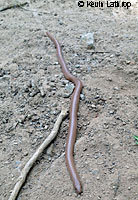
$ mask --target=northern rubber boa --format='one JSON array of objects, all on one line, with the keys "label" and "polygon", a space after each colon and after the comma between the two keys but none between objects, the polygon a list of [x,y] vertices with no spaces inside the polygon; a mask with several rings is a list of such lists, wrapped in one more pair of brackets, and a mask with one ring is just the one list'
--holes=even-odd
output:
[{"label": "northern rubber boa", "polygon": [[66,149],[66,162],[67,168],[71,177],[74,187],[77,193],[80,194],[82,191],[82,187],[79,176],[76,169],[73,157],[75,140],[76,140],[77,124],[77,114],[79,105],[80,93],[82,89],[82,81],[77,78],[70,73],[67,67],[63,56],[62,53],[61,47],[59,43],[51,34],[47,32],[47,36],[52,40],[55,45],[57,50],[57,54],[58,60],[60,64],[64,75],[67,80],[69,80],[75,84],[75,88],[73,92],[73,94],[71,100],[70,112],[69,129],[67,138]]}]

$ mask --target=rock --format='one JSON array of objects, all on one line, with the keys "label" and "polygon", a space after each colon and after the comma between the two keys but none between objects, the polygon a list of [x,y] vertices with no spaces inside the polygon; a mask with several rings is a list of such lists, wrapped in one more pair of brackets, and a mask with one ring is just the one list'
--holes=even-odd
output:
[{"label": "rock", "polygon": [[67,80],[61,80],[61,82],[63,85],[64,86],[67,84],[69,84],[69,81]]},{"label": "rock", "polygon": [[85,99],[85,95],[84,94],[80,94],[80,98],[83,102]]},{"label": "rock", "polygon": [[92,109],[93,108],[96,108],[95,104],[91,104]]},{"label": "rock", "polygon": [[120,89],[117,87],[112,88],[117,91]]},{"label": "rock", "polygon": [[94,49],[95,48],[94,43],[94,33],[88,33],[86,34],[81,36],[82,41],[86,44],[88,49]]},{"label": "rock", "polygon": [[40,95],[43,97],[46,95],[43,87],[41,87],[39,88],[40,92]]},{"label": "rock", "polygon": [[63,25],[64,23],[61,21],[59,21],[59,25]]},{"label": "rock", "polygon": [[112,82],[112,78],[111,79],[110,77],[106,80]]},{"label": "rock", "polygon": [[75,68],[80,68],[80,65],[77,64],[76,66],[75,64]]},{"label": "rock", "polygon": [[28,152],[26,152],[25,151],[24,156],[28,156]]},{"label": "rock", "polygon": [[110,112],[109,110],[109,114],[112,114],[110,115],[114,114],[114,112],[112,109]]},{"label": "rock", "polygon": [[65,88],[69,94],[72,94],[73,91],[75,86],[73,85],[75,84],[69,83],[67,84],[66,84]]}]

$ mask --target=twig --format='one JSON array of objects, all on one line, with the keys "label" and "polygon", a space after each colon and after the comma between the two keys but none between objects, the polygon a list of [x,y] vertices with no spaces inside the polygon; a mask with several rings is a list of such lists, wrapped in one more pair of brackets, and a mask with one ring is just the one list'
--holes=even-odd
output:
[{"label": "twig", "polygon": [[51,133],[50,134],[44,141],[36,151],[34,154],[26,164],[24,168],[22,169],[21,174],[18,178],[17,181],[16,185],[15,185],[13,190],[8,200],[14,200],[16,199],[19,192],[22,186],[26,179],[28,173],[35,162],[40,155],[43,151],[51,142],[56,136],[58,132],[60,125],[64,118],[68,115],[68,111],[67,109],[63,109],[60,114],[55,124],[54,123],[54,127]]},{"label": "twig", "polygon": [[118,176],[117,181],[115,185],[114,194],[114,199],[116,197],[118,190],[120,186],[120,172],[118,172]]},{"label": "twig", "polygon": [[24,7],[22,6],[28,5],[28,2],[24,2],[24,3],[13,4],[0,8],[0,12],[10,9],[15,8]]}]

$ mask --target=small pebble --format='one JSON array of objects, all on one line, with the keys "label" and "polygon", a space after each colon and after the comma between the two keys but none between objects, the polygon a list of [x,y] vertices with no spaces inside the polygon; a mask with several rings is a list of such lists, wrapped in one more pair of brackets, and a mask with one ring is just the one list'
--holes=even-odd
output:
[{"label": "small pebble", "polygon": [[65,85],[69,83],[69,81],[67,80],[61,80],[62,84]]},{"label": "small pebble", "polygon": [[118,57],[120,56],[120,53],[118,53],[114,54]]},{"label": "small pebble", "polygon": [[130,61],[126,61],[126,64],[130,64],[132,62]]},{"label": "small pebble", "polygon": [[24,156],[27,156],[28,154],[28,152],[26,152],[25,151]]},{"label": "small pebble", "polygon": [[110,114],[114,114],[114,111],[113,110],[108,113]]},{"label": "small pebble", "polygon": [[85,99],[85,95],[84,94],[80,94],[80,98],[83,102]]},{"label": "small pebble", "polygon": [[45,96],[45,92],[43,87],[39,88],[40,91],[40,94],[43,98]]},{"label": "small pebble", "polygon": [[112,78],[109,78],[106,80],[111,82],[112,80]]},{"label": "small pebble", "polygon": [[91,104],[92,109],[93,108],[95,108],[97,107],[93,104]]},{"label": "small pebble", "polygon": [[97,99],[100,98],[100,97],[101,96],[97,95],[93,98]]},{"label": "small pebble", "polygon": [[63,22],[61,21],[59,21],[59,25],[63,25]]},{"label": "small pebble", "polygon": [[28,86],[32,87],[35,87],[35,81],[33,79],[30,81],[30,85]]},{"label": "small pebble", "polygon": [[73,85],[75,84],[70,83],[68,84],[66,84],[65,88],[69,94],[72,94],[73,91],[75,86]]},{"label": "small pebble", "polygon": [[54,65],[58,65],[58,62],[55,62]]},{"label": "small pebble", "polygon": [[89,33],[82,35],[81,38],[84,43],[85,41],[85,45],[86,44],[88,49],[92,49],[93,48],[94,49],[95,48],[94,43],[94,33]]},{"label": "small pebble", "polygon": [[75,68],[80,68],[80,65],[75,65]]},{"label": "small pebble", "polygon": [[53,107],[57,107],[57,103],[56,102],[51,105]]},{"label": "small pebble", "polygon": [[120,89],[117,87],[112,88],[117,91]]},{"label": "small pebble", "polygon": [[117,69],[118,70],[123,70],[123,67],[118,66]]}]

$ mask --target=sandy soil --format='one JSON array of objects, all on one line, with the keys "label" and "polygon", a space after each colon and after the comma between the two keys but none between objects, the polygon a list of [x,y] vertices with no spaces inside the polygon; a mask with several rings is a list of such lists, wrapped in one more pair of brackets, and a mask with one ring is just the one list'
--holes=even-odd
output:
[{"label": "sandy soil", "polygon": [[[64,55],[70,71],[82,80],[84,86],[78,114],[78,131],[77,140],[75,148],[75,161],[83,186],[83,192],[79,197],[75,192],[65,165],[65,147],[68,129],[68,117],[63,123],[57,137],[47,150],[45,150],[30,172],[26,181],[18,196],[18,200],[43,200],[47,199],[66,200],[70,199],[91,200],[138,200],[138,146],[132,136],[138,135],[138,7],[138,1],[131,1],[132,6],[128,9],[124,8],[107,8],[78,7],[78,1],[51,0],[30,0],[27,5],[22,8],[13,8],[0,12],[0,130],[0,199],[4,200],[8,199],[22,168],[37,148],[50,133],[61,109],[62,105],[69,106],[71,96],[67,86],[71,84],[64,77],[57,61],[55,48],[52,42],[46,37],[45,32],[49,31],[59,40],[62,45]],[[81,36],[89,32],[94,33],[95,45],[95,49],[88,49],[86,44],[82,42]],[[18,1],[12,0],[0,0],[0,7],[15,3]]]}]

